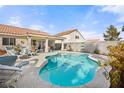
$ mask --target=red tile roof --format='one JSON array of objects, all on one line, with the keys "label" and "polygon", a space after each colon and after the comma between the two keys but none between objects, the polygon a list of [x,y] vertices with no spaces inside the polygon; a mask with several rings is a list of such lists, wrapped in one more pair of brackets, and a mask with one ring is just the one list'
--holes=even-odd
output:
[{"label": "red tile roof", "polygon": [[24,28],[13,26],[8,25],[0,24],[0,35],[1,33],[4,34],[8,34],[15,35],[24,36],[28,34],[39,35],[44,35],[48,36],[50,35],[46,32],[41,31],[37,30],[35,30]]},{"label": "red tile roof", "polygon": [[79,31],[76,29],[72,29],[70,30],[66,30],[68,31],[61,32],[55,35],[60,36],[67,35],[75,31]]}]

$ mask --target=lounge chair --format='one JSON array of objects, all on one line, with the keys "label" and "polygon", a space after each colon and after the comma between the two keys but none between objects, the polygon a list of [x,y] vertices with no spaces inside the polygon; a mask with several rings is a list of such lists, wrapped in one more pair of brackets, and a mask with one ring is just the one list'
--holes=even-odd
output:
[{"label": "lounge chair", "polygon": [[23,70],[21,68],[26,65],[30,63],[27,61],[21,62],[16,64],[16,62],[17,56],[3,56],[1,57],[0,58],[0,87],[8,87],[12,86],[15,82],[17,79],[18,81],[19,76],[22,74],[20,72]]},{"label": "lounge chair", "polygon": [[2,65],[0,63],[0,87],[15,87],[15,84],[17,80],[18,80],[22,73],[21,73],[23,69],[21,68],[24,66],[30,63],[27,61],[23,62],[19,62],[21,63],[14,65],[16,66],[12,66]]},{"label": "lounge chair", "polygon": [[37,55],[37,51],[33,51],[25,47],[22,47],[21,50],[20,55],[24,55],[33,56]]},{"label": "lounge chair", "polygon": [[12,47],[10,47],[6,46],[5,48],[6,50],[10,50],[14,48]]},{"label": "lounge chair", "polygon": [[22,69],[18,68],[19,67],[8,66],[4,65],[0,65],[0,87],[15,87],[13,86],[15,82],[15,80],[16,82],[21,74]]},{"label": "lounge chair", "polygon": [[25,61],[21,62],[15,65],[15,67],[22,68],[24,66],[29,64],[29,61]]},{"label": "lounge chair", "polygon": [[37,51],[28,50],[28,55],[31,56],[36,56],[37,55]]},{"label": "lounge chair", "polygon": [[39,49],[37,49],[37,53],[42,53],[43,51],[43,49],[41,48]]},{"label": "lounge chair", "polygon": [[[17,52],[12,48],[6,47],[5,50],[7,51],[7,55],[12,56],[17,56],[19,58],[23,58],[23,56],[29,56],[28,55],[28,50],[25,48],[20,49],[23,50],[19,53]],[[27,58],[29,57],[25,57]]]},{"label": "lounge chair", "polygon": [[13,54],[13,56],[17,55],[17,52],[12,48],[14,47],[5,47],[5,51],[8,53],[6,54],[12,56]]},{"label": "lounge chair", "polygon": [[17,56],[1,56],[0,59],[0,64],[3,65],[13,66],[16,62]]},{"label": "lounge chair", "polygon": [[104,70],[103,74],[108,81],[110,77],[109,78],[109,73],[106,69],[104,66],[104,68],[105,72]]},{"label": "lounge chair", "polygon": [[28,49],[26,47],[22,47],[21,50],[20,54],[22,55],[27,54],[28,54]]}]

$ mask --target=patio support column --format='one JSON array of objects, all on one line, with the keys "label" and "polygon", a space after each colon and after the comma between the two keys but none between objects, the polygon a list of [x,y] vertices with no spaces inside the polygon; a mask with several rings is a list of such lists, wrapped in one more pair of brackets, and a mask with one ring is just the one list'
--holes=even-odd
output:
[{"label": "patio support column", "polygon": [[45,52],[48,52],[48,39],[46,39],[45,42]]},{"label": "patio support column", "polygon": [[64,49],[64,41],[62,39],[61,48],[62,52]]},{"label": "patio support column", "polygon": [[0,48],[2,48],[2,37],[0,35]]},{"label": "patio support column", "polygon": [[28,43],[27,41],[27,45],[28,49],[31,49],[31,37],[28,36],[27,39]]}]

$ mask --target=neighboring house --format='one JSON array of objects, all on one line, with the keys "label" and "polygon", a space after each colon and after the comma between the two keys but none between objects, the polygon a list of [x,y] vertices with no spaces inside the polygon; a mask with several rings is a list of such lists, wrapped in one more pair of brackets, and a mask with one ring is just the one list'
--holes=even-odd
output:
[{"label": "neighboring house", "polygon": [[37,47],[41,46],[41,48],[44,48],[45,53],[46,51],[47,53],[50,45],[53,46],[55,45],[55,40],[61,40],[59,41],[63,40],[63,38],[56,36],[49,35],[48,33],[42,31],[34,30],[23,28],[12,26],[0,24],[0,48],[3,48],[7,46],[12,46],[19,45],[29,48],[33,47]]},{"label": "neighboring house", "polygon": [[56,45],[56,47],[57,45],[59,49],[62,43],[64,44],[64,49],[69,50],[70,48],[74,51],[81,51],[81,50],[83,47],[85,40],[81,33],[76,29],[71,29],[73,30],[64,31],[66,32],[61,32],[57,34],[56,35],[56,36],[60,36],[65,38],[63,41],[63,42],[59,40],[57,40],[55,41]]}]

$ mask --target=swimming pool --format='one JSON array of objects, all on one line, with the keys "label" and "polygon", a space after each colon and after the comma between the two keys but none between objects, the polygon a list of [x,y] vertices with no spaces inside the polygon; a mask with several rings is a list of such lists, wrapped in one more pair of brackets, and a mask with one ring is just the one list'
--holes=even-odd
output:
[{"label": "swimming pool", "polygon": [[98,67],[98,66],[97,62],[89,58],[87,54],[70,54],[66,53],[68,54],[59,54],[51,56],[47,56],[46,58],[48,62],[40,71],[39,74],[42,79],[49,82],[53,85],[55,85],[65,87],[69,87],[82,86],[87,83],[93,80],[94,77],[96,73],[96,71]]}]

